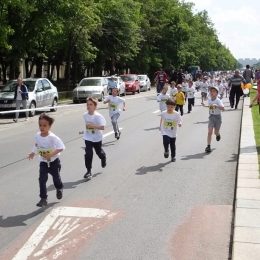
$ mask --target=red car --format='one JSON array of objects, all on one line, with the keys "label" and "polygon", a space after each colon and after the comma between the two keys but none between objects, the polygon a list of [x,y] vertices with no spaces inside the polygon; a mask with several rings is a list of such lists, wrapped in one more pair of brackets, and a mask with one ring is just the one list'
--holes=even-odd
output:
[{"label": "red car", "polygon": [[132,93],[134,96],[136,92],[139,93],[140,93],[140,82],[138,78],[138,75],[136,74],[127,74],[123,75],[120,75],[120,76],[125,83],[125,86],[126,92],[132,92]]}]

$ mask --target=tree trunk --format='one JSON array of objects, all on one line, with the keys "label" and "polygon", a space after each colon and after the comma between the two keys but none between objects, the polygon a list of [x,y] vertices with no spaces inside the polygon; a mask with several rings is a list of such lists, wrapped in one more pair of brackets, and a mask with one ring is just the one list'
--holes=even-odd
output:
[{"label": "tree trunk", "polygon": [[115,74],[115,60],[114,56],[111,57],[110,70],[110,75],[111,75]]},{"label": "tree trunk", "polygon": [[15,67],[13,62],[10,62],[9,67],[10,65],[9,79],[10,80],[15,79]]},{"label": "tree trunk", "polygon": [[47,65],[47,78],[50,79],[51,79],[50,70],[51,72],[51,62],[52,61],[48,60]]},{"label": "tree trunk", "polygon": [[55,65],[53,64],[51,64],[50,78],[51,80],[53,78],[53,74]]},{"label": "tree trunk", "polygon": [[42,70],[43,62],[41,57],[37,57],[36,60],[36,77],[38,78],[42,77]]},{"label": "tree trunk", "polygon": [[60,77],[60,64],[58,61],[56,65],[57,75],[57,81],[59,81]]},{"label": "tree trunk", "polygon": [[26,78],[29,78],[30,77],[29,70],[29,63],[28,59],[25,59],[24,62],[25,62],[25,66]]},{"label": "tree trunk", "polygon": [[1,64],[2,66],[3,80],[3,84],[6,84],[7,82],[7,66],[6,62],[4,62]]}]

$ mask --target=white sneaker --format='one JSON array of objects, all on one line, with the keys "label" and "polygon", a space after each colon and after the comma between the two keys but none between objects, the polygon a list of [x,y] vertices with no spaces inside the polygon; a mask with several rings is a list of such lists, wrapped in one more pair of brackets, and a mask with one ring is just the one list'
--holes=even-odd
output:
[{"label": "white sneaker", "polygon": [[25,121],[28,121],[29,119],[30,118],[26,118]]}]

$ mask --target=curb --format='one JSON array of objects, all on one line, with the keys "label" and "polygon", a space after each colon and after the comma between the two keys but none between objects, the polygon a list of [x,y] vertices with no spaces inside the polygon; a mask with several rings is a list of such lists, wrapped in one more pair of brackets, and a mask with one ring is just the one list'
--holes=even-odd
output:
[{"label": "curb", "polygon": [[234,230],[233,241],[232,260],[253,260],[260,259],[260,185],[259,172],[258,157],[254,135],[253,122],[251,111],[249,107],[250,102],[250,98],[244,98],[242,121],[238,166],[236,192]]}]

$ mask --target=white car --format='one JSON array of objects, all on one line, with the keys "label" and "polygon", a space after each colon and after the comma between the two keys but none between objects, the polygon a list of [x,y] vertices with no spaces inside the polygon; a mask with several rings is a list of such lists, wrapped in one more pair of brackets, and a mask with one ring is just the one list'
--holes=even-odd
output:
[{"label": "white car", "polygon": [[[23,80],[23,84],[26,85],[29,93],[28,96],[28,100],[27,104],[30,109],[38,108],[43,107],[55,107],[50,111],[57,111],[58,96],[58,92],[56,87],[46,78],[27,78]],[[7,83],[5,87],[0,91],[0,110],[15,110],[16,106],[14,99],[14,91],[17,84],[17,80],[12,80]],[[29,111],[29,116],[34,116],[36,112],[35,110]],[[21,109],[23,108],[21,104]]]},{"label": "white car", "polygon": [[102,77],[87,77],[89,78],[84,78],[80,81],[78,85],[73,91],[73,103],[76,103],[82,101],[86,102],[86,98],[91,97],[96,98],[100,101],[104,101],[104,96],[108,95],[108,91],[107,89],[108,85],[108,81],[106,78]]},{"label": "white car", "polygon": [[151,83],[149,77],[146,75],[138,75],[138,78],[140,82],[140,87],[141,91],[145,91],[149,90],[150,92],[151,88]]},{"label": "white car", "polygon": [[[115,80],[117,83],[117,88],[119,92],[119,97],[120,95],[125,96],[126,94],[125,83],[120,76],[114,76]],[[106,77],[108,80],[109,82],[111,79],[111,75],[110,77]]]}]

